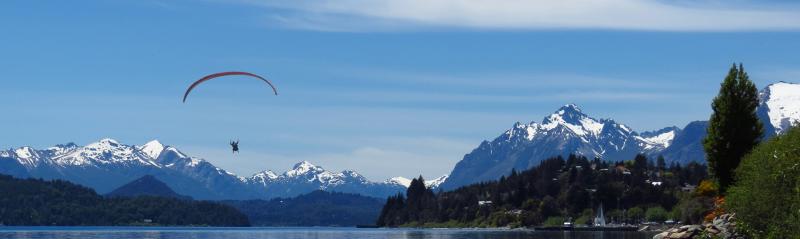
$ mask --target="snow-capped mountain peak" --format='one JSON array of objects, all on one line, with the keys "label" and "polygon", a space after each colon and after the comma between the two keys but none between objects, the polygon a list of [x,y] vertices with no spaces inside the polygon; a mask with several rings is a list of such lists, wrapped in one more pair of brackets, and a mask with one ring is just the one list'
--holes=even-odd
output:
[{"label": "snow-capped mountain peak", "polygon": [[47,152],[48,150],[51,155],[62,155],[78,148],[80,147],[74,143],[70,142],[71,143],[63,144],[59,144],[52,147],[47,148]]},{"label": "snow-capped mountain peak", "polygon": [[271,182],[276,180],[279,176],[270,170],[266,170],[255,174],[243,181],[251,181],[265,186]]},{"label": "snow-capped mountain peak", "polygon": [[[561,107],[553,113],[545,117],[540,124],[533,122],[527,125],[518,123],[499,137],[490,142],[483,142],[460,162],[456,166],[442,187],[449,189],[475,182],[497,179],[503,173],[511,172],[512,168],[522,170],[538,165],[539,161],[550,157],[574,154],[607,159],[625,159],[630,158],[639,153],[651,154],[667,147],[675,136],[673,132],[645,137],[641,136],[630,128],[611,119],[598,119],[591,117],[585,113],[575,104],[569,104]],[[513,163],[498,163],[504,160],[509,160]]]},{"label": "snow-capped mountain peak", "polygon": [[118,146],[119,144],[119,142],[113,139],[109,138],[103,138],[96,143],[98,144],[102,144],[112,146]]},{"label": "snow-capped mountain peak", "polygon": [[552,114],[543,121],[544,125],[545,124],[550,122],[547,120],[556,119],[560,119],[565,122],[573,124],[577,124],[581,120],[588,117],[586,114],[584,114],[578,106],[574,104],[567,104],[558,109],[554,114]]},{"label": "snow-capped mountain peak", "polygon": [[30,147],[26,146],[22,147],[21,147],[15,150],[14,151],[18,158],[23,159],[27,159],[33,157],[35,153]]},{"label": "snow-capped mountain peak", "polygon": [[325,190],[363,194],[367,196],[382,198],[403,191],[404,187],[398,185],[372,182],[354,171],[346,170],[339,172],[328,171],[307,161],[298,162],[292,169],[280,175],[268,170],[255,174],[250,177],[241,177],[218,167],[207,161],[200,158],[188,156],[177,149],[154,140],[139,146],[123,144],[113,139],[103,139],[80,147],[72,143],[50,147],[44,150],[37,150],[30,147],[24,147],[0,151],[0,164],[11,163],[10,167],[0,167],[0,173],[21,177],[37,177],[65,179],[91,187],[100,192],[108,192],[133,179],[146,175],[152,175],[161,179],[180,193],[201,199],[264,199],[293,196],[317,190]]},{"label": "snow-capped mountain peak", "polygon": [[437,178],[431,180],[427,180],[425,181],[425,185],[429,188],[438,188],[440,184],[442,184],[447,179],[449,175],[444,175]]},{"label": "snow-capped mountain peak", "polygon": [[157,140],[152,140],[137,148],[140,150],[148,156],[153,159],[157,159],[160,154],[165,148],[166,147]]},{"label": "snow-capped mountain peak", "polygon": [[674,126],[668,127],[655,131],[642,132],[634,138],[641,140],[643,143],[644,150],[648,150],[656,148],[664,149],[670,146],[677,133],[681,130]]},{"label": "snow-capped mountain peak", "polygon": [[290,170],[285,172],[284,175],[288,177],[294,177],[305,174],[311,172],[320,172],[324,171],[324,169],[311,163],[307,161],[301,161],[293,166],[293,169]]},{"label": "snow-capped mountain peak", "polygon": [[13,152],[14,155],[16,155],[17,161],[21,164],[27,167],[31,167],[36,165],[39,162],[40,158],[40,154],[30,147],[26,146],[15,149]]},{"label": "snow-capped mountain peak", "polygon": [[784,82],[778,82],[765,87],[760,93],[760,109],[766,117],[763,121],[768,121],[775,134],[780,134],[786,131],[787,129],[800,123],[800,95],[800,84]]},{"label": "snow-capped mountain peak", "polygon": [[566,128],[570,131],[579,136],[590,135],[599,135],[602,131],[605,123],[590,117],[582,112],[578,106],[574,104],[569,104],[562,107],[555,112],[544,119],[541,124],[540,128],[546,130],[551,130],[561,126]]},{"label": "snow-capped mountain peak", "polygon": [[407,188],[410,186],[412,180],[404,177],[394,177],[384,181],[387,183],[391,184],[395,184],[400,185]]},{"label": "snow-capped mountain peak", "polygon": [[[404,177],[394,177],[385,181],[385,183],[392,184],[400,185],[406,188],[408,188],[411,184],[412,180]],[[448,175],[444,175],[437,178],[430,180],[425,180],[425,183],[426,187],[431,188],[436,188],[447,179]]]}]

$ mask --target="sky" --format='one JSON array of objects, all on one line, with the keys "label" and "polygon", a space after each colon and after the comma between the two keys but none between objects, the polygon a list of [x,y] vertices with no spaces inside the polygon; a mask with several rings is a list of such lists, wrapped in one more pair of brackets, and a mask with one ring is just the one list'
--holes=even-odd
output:
[{"label": "sky", "polygon": [[[394,176],[434,178],[450,172],[455,164],[482,141],[494,139],[516,122],[538,121],[565,104],[574,103],[595,118],[612,118],[642,132],[709,118],[710,104],[731,64],[741,62],[759,88],[778,81],[800,82],[800,5],[787,0],[757,1],[678,0],[470,1],[444,0],[341,0],[337,1],[195,0],[42,1],[8,0],[0,2],[0,101],[2,105],[0,148],[27,146],[42,148],[70,141],[82,145],[110,137],[122,143],[140,145],[155,139],[244,177],[267,169],[282,173],[303,159],[330,170],[352,169],[377,182]],[[187,86],[204,75],[230,70],[247,71],[268,77],[278,88],[280,95],[274,97],[264,83],[239,76],[211,81],[196,88],[185,104],[180,101]],[[239,138],[241,153],[233,156],[227,142]]]}]

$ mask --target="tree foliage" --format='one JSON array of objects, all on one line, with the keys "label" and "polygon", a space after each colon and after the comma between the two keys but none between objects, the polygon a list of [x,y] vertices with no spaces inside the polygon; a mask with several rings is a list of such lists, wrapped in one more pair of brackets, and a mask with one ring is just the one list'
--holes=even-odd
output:
[{"label": "tree foliage", "polygon": [[726,205],[735,212],[743,227],[755,238],[784,238],[789,235],[800,236],[800,127],[794,127],[784,135],[778,136],[756,147],[751,154],[745,157],[737,170],[737,184],[732,187],[726,199]]},{"label": "tree foliage", "polygon": [[645,213],[645,217],[647,221],[652,222],[662,222],[666,220],[669,216],[668,213],[663,207],[658,206],[656,207],[652,207],[647,209]]},{"label": "tree foliage", "polygon": [[0,175],[0,221],[0,225],[51,226],[108,226],[131,225],[150,225],[175,226],[179,225],[216,226],[250,226],[247,217],[232,207],[213,202],[184,200],[172,198],[145,196],[129,198],[116,197],[112,198],[106,198],[97,194],[94,190],[62,180],[46,181],[39,179],[17,179],[10,176]]},{"label": "tree foliage", "polygon": [[337,192],[329,192],[318,190],[313,192],[292,198],[278,198],[267,200],[223,201],[223,203],[233,206],[246,214],[254,226],[346,226],[367,225],[374,224],[385,201],[379,199],[353,194]]},{"label": "tree foliage", "polygon": [[[696,184],[706,176],[706,169],[701,165],[694,163],[684,166],[675,163],[661,171],[642,154],[632,160],[623,162],[609,162],[572,155],[566,158],[556,157],[542,161],[539,166],[520,172],[514,171],[496,181],[477,183],[451,191],[435,193],[425,187],[423,178],[414,179],[405,196],[401,194],[388,198],[377,222],[378,226],[484,227],[507,226],[533,226],[545,224],[547,219],[559,218],[588,219],[587,212],[593,212],[601,203],[607,212],[622,212],[635,207],[642,208],[659,207],[671,209],[677,205],[681,187],[687,184]],[[635,223],[645,219],[644,211],[640,209],[637,215],[621,214],[616,217],[609,216],[609,221]],[[660,186],[650,182],[661,182]]]},{"label": "tree foliage", "polygon": [[735,181],[734,173],[742,158],[758,144],[763,134],[763,127],[756,114],[756,109],[759,103],[758,96],[758,91],[754,83],[748,77],[741,64],[737,67],[734,63],[721,85],[719,92],[712,102],[713,113],[710,118],[707,136],[703,142],[709,169],[709,174],[718,180],[720,192],[724,194],[726,190]]}]

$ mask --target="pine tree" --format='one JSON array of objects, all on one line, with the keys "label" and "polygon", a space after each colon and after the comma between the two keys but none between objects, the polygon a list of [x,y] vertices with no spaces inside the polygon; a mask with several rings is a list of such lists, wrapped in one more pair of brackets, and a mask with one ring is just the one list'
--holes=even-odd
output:
[{"label": "pine tree", "polygon": [[704,146],[710,175],[718,181],[720,193],[724,193],[729,186],[734,183],[734,171],[739,164],[743,156],[750,152],[759,142],[763,133],[763,127],[756,115],[756,109],[758,105],[758,92],[754,83],[750,81],[741,64],[737,67],[735,63],[722,83],[718,94],[712,102],[713,113],[710,118],[708,132],[704,142]]}]

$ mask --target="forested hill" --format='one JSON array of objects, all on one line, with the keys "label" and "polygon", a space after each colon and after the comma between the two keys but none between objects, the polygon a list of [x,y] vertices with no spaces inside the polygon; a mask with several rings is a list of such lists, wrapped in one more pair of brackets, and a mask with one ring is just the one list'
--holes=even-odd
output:
[{"label": "forested hill", "polygon": [[205,226],[249,226],[249,222],[246,216],[232,207],[212,202],[184,200],[170,198],[146,196],[130,198],[106,198],[97,194],[94,190],[62,180],[45,181],[40,179],[18,179],[5,175],[0,175],[0,221],[0,225],[51,226],[106,226],[141,225],[182,226],[186,225]]},{"label": "forested hill", "polygon": [[321,191],[320,190],[292,198],[280,198],[269,200],[225,201],[223,202],[239,209],[248,216],[253,225],[258,226],[343,226],[372,225],[378,216],[385,200],[355,194]]},{"label": "forested hill", "polygon": [[474,184],[451,191],[435,193],[424,186],[422,178],[414,179],[405,196],[401,194],[389,198],[376,224],[382,226],[471,227],[532,226],[555,223],[559,224],[566,218],[573,218],[577,224],[589,223],[594,214],[593,209],[602,203],[607,217],[607,221],[635,223],[645,220],[645,212],[655,215],[651,220],[663,220],[667,217],[680,217],[679,213],[665,215],[677,205],[682,186],[689,184],[697,185],[706,175],[706,167],[695,163],[684,166],[676,164],[666,166],[662,158],[652,161],[639,154],[631,161],[609,163],[598,159],[589,160],[581,156],[569,156],[566,160],[560,157],[546,159],[538,166],[520,173],[514,171],[507,177],[502,177],[497,181]]},{"label": "forested hill", "polygon": [[175,198],[180,199],[191,200],[192,198],[187,196],[181,195],[175,192],[163,182],[151,175],[146,175],[120,187],[105,195],[111,197],[125,197],[148,196],[153,196]]}]

